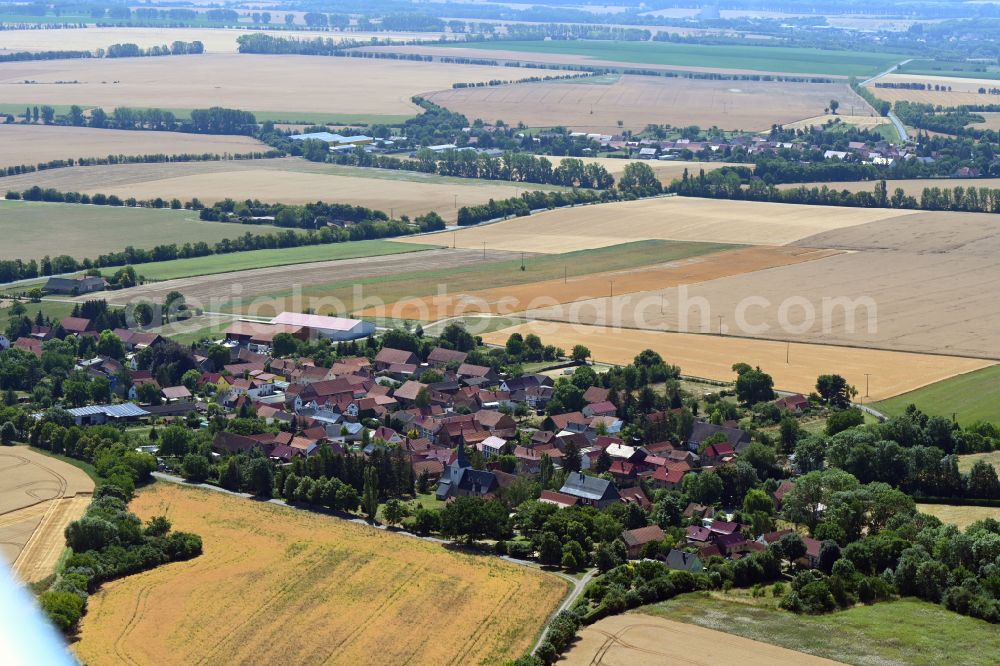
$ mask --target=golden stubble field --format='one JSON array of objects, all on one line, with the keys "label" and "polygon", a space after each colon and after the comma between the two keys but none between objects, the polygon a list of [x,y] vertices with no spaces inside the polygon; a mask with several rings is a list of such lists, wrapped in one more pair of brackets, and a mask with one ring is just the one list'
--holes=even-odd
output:
[{"label": "golden stubble field", "polygon": [[997,80],[957,77],[898,74],[893,73],[877,79],[879,83],[921,83],[931,85],[951,86],[951,91],[917,90],[886,88],[876,88],[873,82],[866,87],[879,99],[894,103],[898,101],[907,101],[945,106],[984,104],[997,104],[997,96],[977,93],[980,87],[990,88],[997,87]]},{"label": "golden stubble field", "polygon": [[612,84],[554,81],[511,84],[502,86],[443,90],[426,95],[428,99],[470,118],[480,118],[488,122],[502,120],[512,125],[522,122],[531,127],[563,126],[574,130],[613,133],[621,132],[618,121],[622,121],[624,128],[639,131],[652,123],[679,126],[697,125],[703,128],[715,126],[728,130],[763,130],[775,123],[788,123],[821,114],[831,98],[840,99],[842,104],[850,105],[849,100],[854,100],[859,109],[866,106],[844,83],[828,84],[690,79],[632,75],[624,75]]},{"label": "golden stubble field", "polygon": [[312,163],[300,158],[110,165],[56,169],[4,178],[4,188],[20,191],[35,185],[66,191],[112,194],[122,197],[180,199],[183,203],[195,197],[209,205],[227,198],[238,200],[257,199],[266,202],[301,204],[319,201],[345,203],[381,210],[388,214],[418,216],[435,210],[447,221],[455,222],[459,207],[486,203],[490,199],[506,199],[528,190],[550,190],[556,187],[502,181],[450,178],[412,172],[365,169]]},{"label": "golden stubble field", "polygon": [[662,664],[685,664],[693,666],[713,666],[720,663],[739,663],[745,666],[771,666],[775,664],[794,664],[798,666],[837,666],[838,662],[702,627],[639,613],[629,613],[603,619],[580,630],[579,639],[559,662],[568,666],[658,666]]},{"label": "golden stubble field", "polygon": [[21,581],[30,582],[39,580],[53,572],[65,545],[63,533],[67,524],[83,515],[95,483],[81,469],[21,446],[0,448],[0,554],[13,568],[15,574]]},{"label": "golden stubble field", "polygon": [[917,508],[920,512],[935,516],[945,523],[953,523],[963,530],[969,525],[976,521],[991,518],[995,520],[1000,520],[1000,507],[970,506],[956,506],[940,504],[918,504]]},{"label": "golden stubble field", "polygon": [[213,153],[217,154],[262,152],[271,149],[257,140],[244,136],[191,134],[175,132],[119,130],[56,126],[13,124],[0,124],[0,167],[27,164],[32,165],[59,159],[121,155],[165,154],[169,155]]},{"label": "golden stubble field", "polygon": [[38,61],[0,63],[0,100],[12,104],[77,104],[84,106],[185,109],[219,106],[254,111],[309,113],[415,115],[420,109],[410,101],[412,96],[431,90],[450,89],[454,82],[475,82],[511,78],[511,68],[388,60],[287,55],[209,54],[198,56]]},{"label": "golden stubble field", "polygon": [[176,529],[197,532],[204,540],[204,554],[190,561],[172,564],[107,584],[91,598],[74,651],[83,662],[91,665],[129,663],[240,664],[499,664],[524,652],[567,591],[566,583],[553,575],[493,558],[450,551],[440,545],[309,512],[171,484],[159,483],[140,492],[129,508],[143,519],[165,514]]},{"label": "golden stubble field", "polygon": [[871,376],[868,402],[891,397],[954,376],[992,365],[993,361],[921,354],[753,339],[718,335],[622,329],[544,321],[533,322],[484,334],[483,339],[492,344],[504,344],[512,333],[536,334],[546,343],[568,350],[581,343],[591,350],[593,361],[628,365],[639,351],[649,348],[659,352],[668,363],[679,365],[685,375],[721,381],[734,381],[733,363],[743,362],[760,367],[774,378],[775,389],[808,393],[815,390],[816,378],[821,374],[838,372],[865,395],[866,372]]},{"label": "golden stubble field", "polygon": [[[938,178],[936,179],[919,179],[887,180],[886,185],[890,195],[898,188],[903,189],[905,193],[915,197],[919,200],[923,190],[929,188],[952,189],[956,187],[971,188],[1000,188],[1000,178]],[[851,182],[823,182],[784,184],[778,185],[778,189],[794,189],[800,187],[812,188],[825,186],[834,190],[846,190],[852,192],[873,192],[877,183],[873,181],[853,181]]]},{"label": "golden stubble field", "polygon": [[564,208],[465,229],[452,234],[431,235],[413,239],[408,242],[434,242],[447,237],[460,247],[482,249],[484,241],[488,248],[527,252],[556,253],[595,248],[648,239],[776,245],[789,243],[824,231],[864,224],[873,221],[914,214],[910,211],[801,205],[705,199],[677,196]]}]

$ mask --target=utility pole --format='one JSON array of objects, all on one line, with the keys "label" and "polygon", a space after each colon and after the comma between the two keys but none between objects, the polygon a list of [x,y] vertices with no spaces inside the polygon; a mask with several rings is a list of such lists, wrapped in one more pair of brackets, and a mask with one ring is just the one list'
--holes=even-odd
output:
[{"label": "utility pole", "polygon": [[486,254],[486,241],[483,241],[483,259],[485,260],[487,255]]},{"label": "utility pole", "polygon": [[457,232],[453,232],[453,248],[454,250],[457,246]]},{"label": "utility pole", "polygon": [[789,364],[790,348],[790,341],[786,341],[786,364]]},{"label": "utility pole", "polygon": [[614,297],[613,286],[613,280],[609,280],[610,288],[610,297],[612,298]]},{"label": "utility pole", "polygon": [[865,397],[869,397],[869,385],[870,373],[865,373],[866,381],[866,390]]},{"label": "utility pole", "polygon": [[722,327],[723,317],[722,315],[719,315],[719,336],[723,335],[723,331]]},{"label": "utility pole", "polygon": [[525,270],[524,253],[523,251],[521,254],[521,270],[523,271]]},{"label": "utility pole", "polygon": [[454,204],[456,211],[457,209],[457,195],[458,194],[454,195]]},{"label": "utility pole", "polygon": [[663,315],[665,311],[665,295],[661,293],[661,301],[660,314]]}]

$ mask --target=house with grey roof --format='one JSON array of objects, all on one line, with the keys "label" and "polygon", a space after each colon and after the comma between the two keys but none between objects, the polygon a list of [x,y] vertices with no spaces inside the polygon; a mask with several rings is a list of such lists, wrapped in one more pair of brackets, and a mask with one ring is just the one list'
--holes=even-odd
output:
[{"label": "house with grey roof", "polygon": [[559,492],[579,499],[579,504],[593,506],[597,508],[603,508],[620,500],[620,494],[614,483],[608,480],[593,476],[588,476],[578,472],[574,472],[569,474]]}]

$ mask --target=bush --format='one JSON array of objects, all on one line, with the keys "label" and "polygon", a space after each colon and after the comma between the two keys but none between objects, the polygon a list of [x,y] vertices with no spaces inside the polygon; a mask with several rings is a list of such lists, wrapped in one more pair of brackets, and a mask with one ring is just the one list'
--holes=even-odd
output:
[{"label": "bush", "polygon": [[86,601],[76,594],[71,592],[55,591],[48,591],[39,596],[39,603],[42,609],[57,628],[66,633],[70,632],[82,617]]}]

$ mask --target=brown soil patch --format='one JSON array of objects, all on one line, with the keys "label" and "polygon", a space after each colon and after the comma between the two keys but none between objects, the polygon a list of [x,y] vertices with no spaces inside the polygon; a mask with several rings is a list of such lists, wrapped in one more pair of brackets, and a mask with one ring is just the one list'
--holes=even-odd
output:
[{"label": "brown soil patch", "polygon": [[621,132],[617,121],[623,121],[625,128],[639,131],[651,123],[684,126],[717,127],[729,130],[763,130],[775,123],[787,123],[822,113],[831,98],[856,99],[860,108],[864,103],[844,84],[817,84],[759,81],[710,80],[624,75],[612,84],[555,81],[445,90],[427,95],[428,99],[471,118],[480,118],[488,122],[500,120],[512,125],[522,122],[531,127],[562,126],[580,131]]},{"label": "brown soil patch", "polygon": [[654,239],[772,245],[786,244],[824,231],[913,214],[909,211],[801,205],[704,199],[685,197],[661,197],[634,201],[565,208],[466,229],[453,234],[429,235],[402,242],[431,242],[448,237],[460,247],[482,249],[484,241],[490,249],[547,253],[557,253],[608,246],[640,240]]},{"label": "brown soil patch", "polygon": [[996,80],[955,77],[900,74],[891,74],[877,79],[878,83],[923,83],[932,86],[936,85],[951,86],[951,91],[917,90],[886,88],[876,88],[873,82],[867,87],[876,97],[894,104],[897,101],[909,101],[936,105],[949,106],[996,103],[996,96],[984,95],[977,92],[980,87],[992,88],[997,86]]},{"label": "brown soil patch", "polygon": [[106,157],[110,155],[131,155],[164,154],[170,155],[211,153],[220,154],[246,153],[269,150],[269,147],[250,137],[236,136],[215,136],[170,132],[115,130],[41,125],[0,124],[0,143],[5,147],[0,154],[0,166],[35,164],[60,159],[76,159],[84,157]]},{"label": "brown soil patch", "polygon": [[541,626],[566,593],[566,583],[554,576],[492,557],[473,556],[445,549],[441,545],[399,535],[323,515],[172,484],[158,483],[141,491],[129,507],[143,519],[165,514],[175,528],[201,534],[205,553],[192,560],[168,565],[107,584],[91,597],[75,652],[87,664],[154,663],[253,664],[500,664],[527,651]]},{"label": "brown soil patch", "polygon": [[210,54],[201,56],[37,61],[0,63],[0,97],[5,103],[98,105],[110,109],[119,106],[182,109],[203,108],[214,105],[256,111],[321,112],[332,113],[414,115],[420,111],[409,98],[425,91],[449,88],[456,82],[478,82],[511,77],[510,68],[387,60],[279,55]]},{"label": "brown soil patch", "polygon": [[693,625],[637,613],[631,613],[603,619],[580,630],[579,639],[559,662],[570,666],[649,666],[681,663],[696,666],[713,666],[720,663],[739,663],[746,666],[772,666],[776,664],[794,664],[802,666],[835,666],[839,662]]},{"label": "brown soil patch", "polygon": [[732,365],[738,361],[758,366],[773,376],[776,389],[807,393],[814,391],[817,375],[836,371],[864,393],[865,373],[871,374],[870,397],[865,402],[888,398],[957,375],[992,365],[992,361],[931,355],[741,338],[727,336],[618,329],[576,324],[537,321],[483,335],[485,341],[502,345],[513,332],[538,334],[543,342],[568,350],[578,343],[591,349],[593,360],[617,364],[629,364],[639,351],[648,348],[659,352],[667,362],[679,365],[685,375],[724,381],[734,380]]},{"label": "brown soil patch", "polygon": [[[765,269],[816,260],[839,252],[786,247],[748,247],[683,259],[641,269],[605,272],[562,280],[551,280],[516,286],[459,294],[412,299],[394,304],[390,310],[394,319],[425,319],[434,320],[474,313],[507,315],[542,307],[616,294],[639,292],[702,282],[725,276],[739,275]],[[373,308],[359,314],[366,317],[378,314]]]}]

